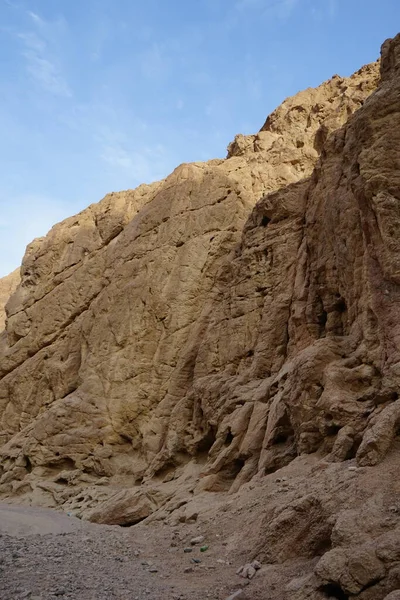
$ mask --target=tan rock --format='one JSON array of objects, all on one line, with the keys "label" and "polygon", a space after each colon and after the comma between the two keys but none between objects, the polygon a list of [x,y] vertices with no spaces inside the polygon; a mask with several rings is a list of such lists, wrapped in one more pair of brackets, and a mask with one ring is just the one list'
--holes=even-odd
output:
[{"label": "tan rock", "polygon": [[110,495],[109,498],[101,503],[94,509],[86,513],[85,516],[88,520],[97,523],[106,523],[112,525],[130,526],[140,522],[150,516],[167,498],[158,491],[148,491],[145,493],[135,490],[123,490]]},{"label": "tan rock", "polygon": [[10,297],[15,291],[20,282],[19,268],[7,276],[0,279],[0,332],[4,329],[6,317],[5,311],[5,307]]},{"label": "tan rock", "polygon": [[397,590],[393,591],[384,598],[384,600],[400,600],[400,590]]},{"label": "tan rock", "polygon": [[[216,529],[226,540],[226,555],[242,553],[239,564],[249,565],[257,555],[265,565],[251,583],[262,597],[266,578],[285,573],[268,592],[276,598],[290,581],[295,600],[355,596],[363,600],[383,600],[391,590],[399,589],[398,452],[399,335],[400,232],[398,151],[400,140],[398,117],[400,37],[383,44],[382,83],[376,91],[378,65],[366,67],[350,78],[337,78],[282,103],[255,136],[238,136],[229,148],[227,159],[179,166],[165,181],[108,197],[55,227],[46,237],[31,244],[22,264],[22,282],[8,304],[7,331],[1,336],[0,425],[0,488],[3,498],[62,507],[95,522],[128,525],[150,518],[152,531],[158,519],[200,531],[217,545]],[[353,472],[340,462],[357,457],[358,468]]]},{"label": "tan rock", "polygon": [[[174,480],[193,456],[210,452],[202,474],[211,478],[207,489],[236,490],[260,469],[267,472],[291,460],[298,450],[291,412],[286,407],[284,374],[279,372],[285,362],[289,340],[288,321],[295,298],[296,259],[304,236],[304,217],[310,176],[322,150],[324,138],[344,123],[377,85],[378,65],[374,63],[349,78],[337,78],[285,101],[256,136],[238,136],[229,148],[228,159],[181,165],[165,181],[110,196],[53,228],[46,237],[35,241],[28,247],[21,269],[22,282],[8,303],[7,339],[2,340],[0,367],[0,438],[3,469],[7,474],[21,458],[27,464],[26,473],[33,486],[38,477],[53,480],[68,469],[99,478],[108,477],[112,485],[130,487],[142,482]],[[312,431],[301,432],[302,446],[309,451],[318,446],[322,434]],[[325,352],[320,359],[319,373],[326,368]],[[273,192],[252,211],[261,195]],[[271,407],[274,385],[281,388]],[[337,349],[335,345],[328,352],[331,362]]]},{"label": "tan rock", "polygon": [[385,574],[385,570],[383,565],[377,558],[372,550],[362,548],[357,551],[353,548],[349,554],[340,549],[334,549],[324,555],[321,559],[316,567],[316,573],[321,580],[326,584],[332,583],[338,585],[341,590],[345,593],[355,595],[364,589],[372,582],[376,582],[383,578]]}]

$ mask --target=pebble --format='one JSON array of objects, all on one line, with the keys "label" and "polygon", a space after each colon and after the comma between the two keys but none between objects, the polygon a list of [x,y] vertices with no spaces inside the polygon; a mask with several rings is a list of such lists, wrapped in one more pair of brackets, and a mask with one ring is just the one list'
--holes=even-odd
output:
[{"label": "pebble", "polygon": [[201,535],[191,539],[190,542],[191,545],[196,545],[202,543],[204,540],[205,539],[204,536]]},{"label": "pebble", "polygon": [[228,600],[235,600],[240,598],[244,598],[244,591],[241,589],[235,592],[225,599]]},{"label": "pebble", "polygon": [[157,573],[158,571],[159,570],[155,567],[153,566],[149,568],[149,572],[152,573]]},{"label": "pebble", "polygon": [[257,571],[261,568],[261,563],[256,560],[251,563],[248,563],[240,567],[236,572],[237,575],[239,575],[244,578],[251,579],[255,576]]},{"label": "pebble", "polygon": [[252,579],[255,575],[256,573],[256,569],[252,566],[250,565],[247,570],[247,577],[248,579]]},{"label": "pebble", "polygon": [[183,549],[184,553],[190,553],[194,550],[190,547],[187,547]]},{"label": "pebble", "polygon": [[198,564],[202,563],[201,562],[201,560],[197,558],[193,558],[191,559],[193,563]]},{"label": "pebble", "polygon": [[184,573],[192,573],[193,571],[193,567],[187,567],[184,569]]}]

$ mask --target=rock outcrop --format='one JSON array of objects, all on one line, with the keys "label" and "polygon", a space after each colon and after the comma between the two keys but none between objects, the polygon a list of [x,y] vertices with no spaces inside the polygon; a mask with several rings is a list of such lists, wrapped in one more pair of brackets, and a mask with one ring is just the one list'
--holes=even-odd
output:
[{"label": "rock outcrop", "polygon": [[[163,519],[177,511],[183,521],[195,518],[187,499],[236,491],[312,453],[330,473],[342,473],[341,462],[352,460],[352,469],[377,466],[395,446],[400,424],[400,294],[400,188],[399,165],[400,129],[400,39],[400,35],[382,45],[382,62],[365,67],[349,78],[338,77],[283,102],[255,136],[237,136],[228,149],[228,159],[179,166],[166,180],[108,197],[55,227],[47,236],[29,245],[21,269],[22,282],[7,304],[7,333],[1,338],[0,383],[0,493],[5,497],[67,507],[96,522],[132,524],[152,515]],[[339,504],[312,490],[312,474],[308,473],[300,495],[281,508],[268,507],[257,553],[270,563],[287,561],[299,555],[310,560],[323,555],[310,580],[299,587],[297,598],[382,598],[395,588],[393,541],[376,525],[379,553],[367,534],[354,554],[351,543],[334,543]]]},{"label": "rock outcrop", "polygon": [[6,316],[4,308],[11,295],[14,293],[20,282],[19,268],[8,275],[0,279],[0,332],[4,330]]}]

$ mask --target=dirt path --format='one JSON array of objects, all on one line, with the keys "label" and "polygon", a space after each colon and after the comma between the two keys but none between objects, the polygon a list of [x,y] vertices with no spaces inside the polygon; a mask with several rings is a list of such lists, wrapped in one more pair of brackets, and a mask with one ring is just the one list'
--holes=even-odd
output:
[{"label": "dirt path", "polygon": [[[194,547],[190,553],[183,551],[189,538],[199,533],[195,526],[175,529],[161,524],[140,525],[130,528],[94,525],[52,510],[0,504],[0,600],[55,600],[59,598],[73,600],[172,600],[225,599],[240,586],[240,581],[233,581],[236,566],[225,563],[217,557],[223,550],[223,546],[207,553],[200,553],[200,547]],[[249,596],[245,590],[239,598],[260,598],[257,594]]]}]

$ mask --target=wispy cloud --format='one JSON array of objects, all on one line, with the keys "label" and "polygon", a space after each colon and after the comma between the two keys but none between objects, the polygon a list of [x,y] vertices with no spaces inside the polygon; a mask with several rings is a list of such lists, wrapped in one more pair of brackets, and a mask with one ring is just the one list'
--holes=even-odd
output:
[{"label": "wispy cloud", "polygon": [[32,80],[36,82],[42,90],[55,95],[67,97],[72,96],[72,92],[57,62],[57,58],[50,48],[46,35],[56,24],[48,23],[38,15],[29,10],[27,14],[32,22],[34,29],[30,31],[16,34],[24,46],[22,54],[25,59],[27,71]]},{"label": "wispy cloud", "polygon": [[162,145],[157,145],[153,147],[148,147],[144,146],[140,151],[127,149],[120,145],[115,144],[113,145],[105,145],[102,150],[101,156],[102,160],[113,168],[128,171],[130,176],[135,183],[150,182],[154,180],[159,179],[164,175],[165,171],[166,152]]},{"label": "wispy cloud", "polygon": [[263,16],[271,16],[283,19],[289,18],[299,1],[300,0],[237,0],[234,6],[235,10],[241,12],[246,11],[250,11],[255,9],[260,10]]},{"label": "wispy cloud", "polygon": [[63,122],[72,130],[78,132],[93,143],[95,152],[103,164],[103,168],[114,172],[117,179],[129,182],[129,186],[133,187],[142,183],[148,183],[163,178],[172,168],[171,157],[164,146],[154,139],[152,124],[135,117],[123,110],[117,110],[110,104],[106,102],[75,106],[63,117]]},{"label": "wispy cloud", "polygon": [[327,17],[331,20],[335,19],[337,15],[338,5],[337,0],[326,0],[326,2],[316,4],[311,8],[310,12],[312,16],[315,21],[322,22],[326,21]]},{"label": "wispy cloud", "polygon": [[28,11],[28,15],[37,25],[41,26],[41,27],[45,25],[45,21],[35,13],[31,11]]}]

